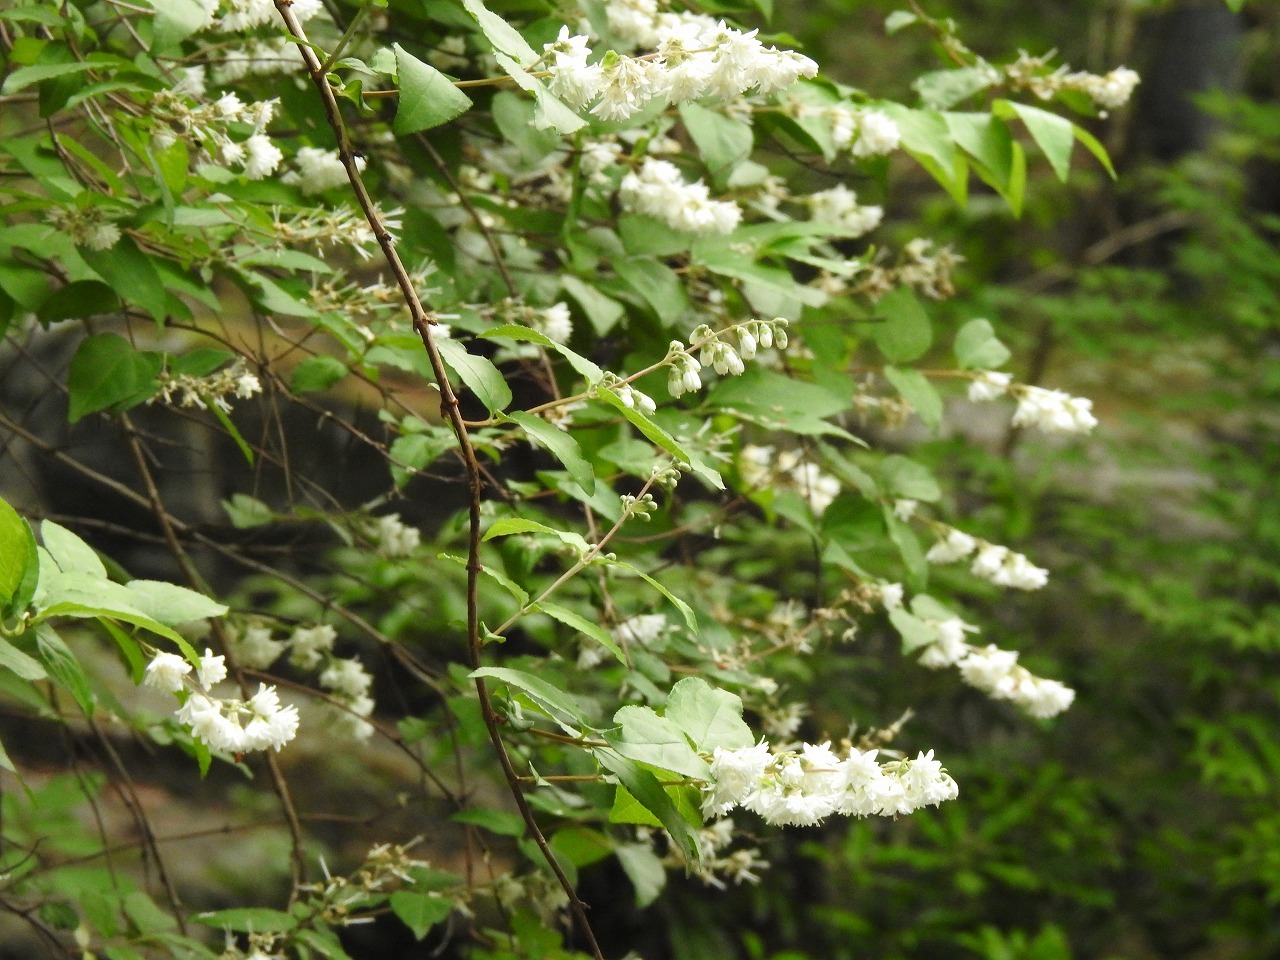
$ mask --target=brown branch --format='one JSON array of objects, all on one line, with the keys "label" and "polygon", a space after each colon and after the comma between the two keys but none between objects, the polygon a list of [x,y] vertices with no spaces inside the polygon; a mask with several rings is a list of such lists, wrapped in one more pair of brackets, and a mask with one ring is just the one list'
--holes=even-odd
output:
[{"label": "brown branch", "polygon": [[[436,322],[426,312],[377,209],[364,184],[336,97],[319,60],[292,9],[292,0],[275,0],[275,5],[297,45],[308,72],[320,96],[329,125],[337,138],[339,154],[359,205],[404,296],[412,322],[428,356],[441,395],[442,409],[457,437],[467,474],[469,493],[469,525],[467,571],[467,626],[469,657],[472,670],[479,668],[483,659],[479,617],[479,593],[481,526],[482,471],[440,354],[429,329]],[[510,790],[528,830],[569,899],[570,908],[595,958],[604,960],[586,915],[586,909],[543,835],[524,796],[519,779],[500,733],[499,721],[483,678],[474,679],[484,721]]]}]

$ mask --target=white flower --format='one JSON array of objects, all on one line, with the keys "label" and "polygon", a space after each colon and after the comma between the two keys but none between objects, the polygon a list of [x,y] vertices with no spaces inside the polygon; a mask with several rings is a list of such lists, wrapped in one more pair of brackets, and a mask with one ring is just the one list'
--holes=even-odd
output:
[{"label": "white flower", "polygon": [[143,680],[144,685],[167,692],[177,693],[183,689],[185,676],[191,672],[193,666],[181,656],[169,653],[161,652],[156,654],[146,669]]},{"label": "white flower", "polygon": [[901,140],[901,132],[895,121],[883,112],[871,110],[858,113],[858,139],[852,143],[850,150],[854,157],[865,157],[886,154],[898,148]]},{"label": "white flower", "polygon": [[704,234],[730,234],[741,221],[742,211],[735,202],[711,200],[709,188],[701,180],[690,183],[686,182],[677,167],[668,161],[646,158],[639,171],[629,172],[622,180],[619,191],[619,198],[624,209],[653,217],[680,231]]},{"label": "white flower", "polygon": [[544,45],[544,52],[551,55],[550,62],[551,79],[548,83],[548,90],[575,110],[581,109],[591,102],[599,92],[604,80],[603,69],[597,64],[588,64],[587,60],[591,52],[587,44],[589,39],[584,36],[570,36],[568,26],[563,26],[560,31],[556,41]]},{"label": "white flower", "polygon": [[956,616],[946,620],[933,622],[937,637],[934,642],[925,647],[919,659],[921,665],[931,669],[936,669],[954,665],[968,655],[970,648],[965,639],[965,633],[977,633],[979,628],[965,623]]},{"label": "white flower", "polygon": [[1085,84],[1085,92],[1103,109],[1116,109],[1127,103],[1140,80],[1139,74],[1127,67],[1120,67],[1101,77],[1090,77],[1091,83]]},{"label": "white flower", "polygon": [[606,68],[602,68],[600,79],[600,100],[590,112],[601,119],[610,122],[626,120],[643,110],[653,99],[666,94],[666,76],[661,66],[653,62],[625,57],[619,57]]},{"label": "white flower", "polygon": [[250,180],[258,180],[264,178],[275,170],[283,159],[283,154],[265,134],[254,134],[245,141],[244,176]]},{"label": "white flower", "polygon": [[319,676],[319,683],[325,688],[353,700],[367,697],[372,684],[372,677],[366,670],[362,662],[357,659],[334,659]]},{"label": "white flower", "polygon": [[[323,192],[347,184],[348,178],[346,170],[336,150],[324,150],[312,147],[302,147],[296,153],[294,159],[298,169],[290,172],[281,178],[283,182],[298,185],[302,193],[309,195]],[[366,164],[363,157],[355,157],[355,163],[358,170],[363,170]]]},{"label": "white flower", "polygon": [[664,614],[641,614],[622,621],[609,631],[619,644],[635,644],[647,648],[669,630],[669,622]]},{"label": "white flower", "polygon": [[573,328],[570,311],[566,303],[558,302],[553,305],[541,311],[535,324],[535,328],[553,341],[561,344],[566,343],[571,337]]},{"label": "white flower", "polygon": [[201,687],[207,691],[227,677],[227,670],[224,656],[214,656],[211,649],[206,648],[205,653],[201,658],[199,667],[197,671],[197,678]]},{"label": "white flower", "polygon": [[264,670],[270,667],[285,651],[286,643],[272,639],[270,629],[253,623],[241,633],[228,631],[228,641],[235,653],[236,658],[242,666],[251,669]]},{"label": "white flower", "polygon": [[420,531],[403,523],[398,514],[388,514],[378,518],[373,534],[379,555],[389,558],[409,556],[420,545]]},{"label": "white flower", "polygon": [[968,387],[968,396],[971,401],[976,402],[993,400],[1006,394],[1012,380],[1011,374],[994,371],[980,371],[975,376]]},{"label": "white flower", "polygon": [[706,814],[723,813],[742,802],[745,797],[758,787],[766,769],[771,761],[769,745],[763,740],[750,747],[727,750],[720,747],[715,748],[711,765],[711,781],[705,789],[706,795],[703,800],[703,810]]},{"label": "white flower", "polygon": [[319,665],[322,659],[321,654],[331,652],[336,638],[336,632],[332,626],[322,624],[309,628],[296,628],[288,642],[290,649],[290,660],[294,665],[304,669],[311,669]]},{"label": "white flower", "polygon": [[965,682],[998,698],[1008,699],[1014,687],[1013,676],[1018,656],[1016,652],[1002,650],[993,645],[973,650],[956,665]]},{"label": "white flower", "polygon": [[1019,387],[1017,394],[1018,405],[1012,420],[1014,426],[1029,426],[1048,432],[1088,432],[1098,423],[1091,411],[1092,405],[1089,399],[1072,397],[1065,392],[1026,385]]},{"label": "white flower", "polygon": [[904,599],[904,586],[900,583],[879,583],[878,590],[880,601],[886,610],[893,610],[901,607]]},{"label": "white flower", "polygon": [[1049,718],[1068,709],[1075,697],[1075,691],[1058,681],[1041,678],[1032,678],[1031,682],[1022,686],[1026,688],[1018,700],[1018,704],[1030,715],[1037,718]]},{"label": "white flower", "polygon": [[911,499],[896,499],[893,504],[892,510],[895,516],[901,521],[906,522],[910,520],[915,514],[919,506],[918,501]]},{"label": "white flower", "polygon": [[950,528],[945,538],[935,543],[926,554],[926,562],[940,564],[952,563],[966,557],[976,549],[977,539],[955,528]]},{"label": "white flower", "polygon": [[812,194],[808,197],[812,219],[816,222],[828,223],[838,227],[844,232],[853,237],[861,236],[878,226],[883,216],[883,208],[876,206],[860,206],[857,202],[856,194],[841,183],[830,189]]}]

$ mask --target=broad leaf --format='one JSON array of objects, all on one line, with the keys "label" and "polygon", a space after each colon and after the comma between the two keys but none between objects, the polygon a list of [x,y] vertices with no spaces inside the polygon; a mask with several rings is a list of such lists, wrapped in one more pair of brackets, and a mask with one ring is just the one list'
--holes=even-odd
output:
[{"label": "broad leaf", "polygon": [[982,318],[976,318],[966,323],[957,333],[954,344],[954,350],[958,365],[963,369],[992,370],[1001,367],[1011,356],[1010,351],[999,341],[990,322]]},{"label": "broad leaf", "polygon": [[459,342],[446,338],[440,338],[435,342],[442,359],[477,397],[493,415],[500,412],[512,402],[512,393],[502,374],[492,362],[486,358],[469,353]]},{"label": "broad leaf", "polygon": [[124,409],[142,402],[155,394],[156,378],[162,367],[162,357],[158,352],[136,350],[127,340],[114,333],[94,334],[82,341],[71,361],[67,382],[69,395],[68,422],[75,423],[88,414],[108,409]]},{"label": "broad leaf", "polygon": [[588,497],[596,490],[596,478],[591,463],[585,459],[577,442],[571,435],[550,424],[540,417],[522,411],[510,414],[510,418],[524,430],[529,439],[548,451],[564,464],[570,475]]},{"label": "broad leaf", "polygon": [[690,677],[681,680],[672,688],[663,715],[686,734],[700,753],[711,754],[717,746],[732,749],[750,746],[754,743],[754,734],[742,718],[742,700],[732,693],[714,688],[700,678]]},{"label": "broad leaf", "polygon": [[935,429],[940,425],[943,411],[943,403],[937,391],[921,372],[913,369],[904,370],[889,366],[884,369],[885,377],[914,410],[927,427]]},{"label": "broad leaf", "polygon": [[399,89],[399,100],[392,128],[395,135],[404,136],[441,125],[459,116],[471,107],[471,100],[442,73],[404,50],[398,43],[394,47],[397,65],[397,81]]}]

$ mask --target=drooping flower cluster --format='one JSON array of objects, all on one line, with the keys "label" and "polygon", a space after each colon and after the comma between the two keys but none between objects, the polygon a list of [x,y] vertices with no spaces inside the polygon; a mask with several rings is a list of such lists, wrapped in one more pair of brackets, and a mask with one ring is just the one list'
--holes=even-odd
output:
[{"label": "drooping flower cluster", "polygon": [[[770,863],[764,859],[758,847],[750,846],[730,850],[737,833],[734,821],[726,817],[712,822],[697,833],[701,857],[695,862],[689,863],[673,845],[664,861],[671,866],[683,866],[707,886],[722,890],[731,882],[735,885],[759,884],[762,872],[770,868]],[[646,834],[652,838],[652,832]]]},{"label": "drooping flower cluster", "polygon": [[1048,582],[1048,571],[1033,564],[1026,556],[1003,546],[982,541],[954,528],[946,528],[946,534],[931,547],[925,556],[928,563],[949,564],[973,556],[970,570],[971,574],[999,586],[1025,590],[1041,589]]},{"label": "drooping flower cluster", "polygon": [[908,650],[920,650],[919,664],[932,670],[955,666],[966,684],[982,690],[994,699],[1009,701],[1034,717],[1047,718],[1064,711],[1074,699],[1074,691],[1057,681],[1037,677],[1017,664],[1017,652],[1001,650],[993,645],[979,647],[969,643],[967,637],[980,632],[978,627],[965,622],[928,597],[917,596],[912,602],[912,613],[892,613],[891,618],[901,631]]},{"label": "drooping flower cluster", "polygon": [[375,728],[365,718],[371,715],[375,707],[375,702],[370,695],[373,679],[359,659],[334,658],[319,676],[319,683],[345,708],[336,714],[333,723],[345,733],[358,740],[368,740]]},{"label": "drooping flower cluster", "polygon": [[621,121],[634,116],[655,101],[676,104],[707,97],[728,100],[753,91],[763,96],[788,87],[801,77],[815,76],[818,66],[810,59],[794,52],[765,46],[752,31],[744,33],[710,17],[687,13],[656,14],[646,26],[639,19],[614,35],[657,52],[641,59],[610,52],[597,63],[590,63],[592,53],[587,36],[572,36],[564,26],[555,41],[544,46],[544,59],[550,70],[549,90],[577,111],[595,103],[590,112],[605,121]]},{"label": "drooping flower cluster", "polygon": [[901,145],[901,131],[896,122],[884,112],[877,110],[856,110],[842,104],[820,108],[801,102],[798,98],[787,104],[788,113],[798,118],[816,116],[830,123],[832,143],[837,150],[848,150],[852,156],[859,159],[891,153]]},{"label": "drooping flower cluster", "polygon": [[992,644],[982,648],[974,649],[955,664],[966,683],[983,691],[994,699],[1010,701],[1033,717],[1049,718],[1067,709],[1074,700],[1075,691],[1058,681],[1037,677],[1017,663],[1018,652],[1002,650]]},{"label": "drooping flower cluster", "polygon": [[1027,426],[1046,432],[1069,433],[1088,433],[1098,422],[1092,411],[1092,401],[1086,398],[1073,397],[1063,391],[1022,384],[1013,383],[1011,375],[997,371],[977,371],[968,389],[969,399],[978,402],[992,400],[1009,393],[1015,397],[1018,404],[1011,422],[1016,426]]},{"label": "drooping flower cluster", "polygon": [[225,658],[207,649],[196,671],[196,690],[186,690],[192,665],[179,655],[160,652],[155,655],[146,669],[143,684],[185,698],[176,715],[177,719],[191,727],[192,735],[211,749],[236,754],[258,750],[279,749],[295,736],[298,726],[298,712],[295,706],[282,706],[275,687],[261,684],[257,693],[247,700],[214,697],[211,689],[227,677]]},{"label": "drooping flower cluster", "polygon": [[[743,361],[753,359],[760,347],[784,349],[788,346],[787,321],[784,317],[771,320],[750,320],[718,331],[705,324],[699,326],[692,331],[688,348],[680,341],[671,341],[663,364],[668,366],[668,389],[673,397],[700,390],[702,386],[700,370],[709,365],[721,375],[737,376],[744,372],[745,368]],[[700,353],[696,358],[692,352],[695,348]]]},{"label": "drooping flower cluster", "polygon": [[257,376],[249,372],[243,358],[237,358],[231,365],[218,372],[200,377],[184,374],[173,375],[166,370],[157,375],[158,393],[147,402],[159,401],[172,405],[176,393],[181,394],[177,401],[179,406],[206,409],[212,406],[227,414],[233,409],[229,398],[247,399],[261,392],[261,385]]},{"label": "drooping flower cluster", "polygon": [[656,403],[651,397],[632,385],[624,382],[615,374],[606,372],[600,380],[594,384],[588,392],[588,396],[598,396],[601,391],[609,391],[616,395],[623,405],[647,415],[653,414],[657,408]]},{"label": "drooping flower cluster", "polygon": [[[276,15],[273,0],[196,0],[196,5],[203,10],[204,20],[199,29],[214,29],[228,33],[244,31],[269,24]],[[298,20],[306,22],[324,10],[322,0],[292,0],[291,9]]]},{"label": "drooping flower cluster", "polygon": [[1004,67],[1006,77],[1015,88],[1027,89],[1042,100],[1048,100],[1063,90],[1084,93],[1103,111],[1117,109],[1128,102],[1141,79],[1138,73],[1124,66],[1112,70],[1103,76],[1081,71],[1071,71],[1064,65],[1052,71],[1049,66],[1050,56],[1034,57],[1022,51],[1017,61]]},{"label": "drooping flower cluster", "polygon": [[861,751],[847,744],[841,756],[832,749],[830,743],[800,745],[800,749],[775,752],[763,741],[752,746],[730,750],[716,747],[711,764],[711,781],[704,789],[703,814],[718,817],[739,806],[761,816],[767,823],[783,826],[814,825],[834,814],[862,817],[873,815],[896,816],[956,798],[959,788],[930,751],[915,758],[877,762],[878,750]]},{"label": "drooping flower cluster", "polygon": [[777,451],[772,445],[743,445],[739,455],[739,471],[746,486],[756,489],[793,490],[806,500],[815,514],[822,514],[840,493],[841,484],[836,478],[822,472],[818,465],[806,459],[801,451],[792,449]]},{"label": "drooping flower cluster", "polygon": [[830,189],[812,194],[808,198],[812,220],[837,226],[850,237],[858,237],[872,230],[879,225],[883,217],[883,208],[879,206],[859,205],[855,192],[840,184]]},{"label": "drooping flower cluster", "polygon": [[240,167],[242,175],[251,180],[261,180],[276,170],[284,155],[265,132],[275,113],[278,100],[243,103],[235,92],[224,92],[215,102],[189,103],[190,95],[180,87],[159,92],[150,105],[149,113],[155,124],[152,130],[152,141],[158,149],[166,149],[181,139],[199,148],[197,160],[226,168]]},{"label": "drooping flower cluster", "polygon": [[668,161],[646,157],[638,171],[631,171],[622,180],[618,195],[624,209],[653,217],[680,231],[701,234],[727,234],[732,232],[741,221],[742,211],[736,203],[711,199],[709,188],[701,179],[691,183],[685,180],[678,167]]}]

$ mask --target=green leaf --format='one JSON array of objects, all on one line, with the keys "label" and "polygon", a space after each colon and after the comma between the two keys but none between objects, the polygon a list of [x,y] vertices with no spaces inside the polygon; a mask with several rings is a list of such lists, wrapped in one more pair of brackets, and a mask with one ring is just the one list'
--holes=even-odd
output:
[{"label": "green leaf", "polygon": [[459,343],[446,337],[435,341],[442,359],[477,397],[493,415],[499,414],[512,400],[512,393],[502,374],[490,360],[470,353]]},{"label": "green leaf", "polygon": [[687,450],[669,433],[646,415],[625,405],[612,390],[600,390],[596,395],[599,400],[613,407],[619,412],[647,438],[688,466],[692,472],[701,477],[716,489],[724,489],[724,482],[718,471],[706,463],[701,456]]},{"label": "green leaf", "polygon": [[1001,80],[1001,74],[993,68],[985,65],[935,71],[923,74],[910,84],[917,91],[925,107],[938,110],[945,110],[992,86]]},{"label": "green leaf", "polygon": [[522,67],[527,67],[539,60],[539,54],[533,49],[519,32],[499,16],[489,11],[481,0],[463,0],[463,6],[476,21],[487,40],[491,43],[495,50],[517,60]]},{"label": "green leaf", "polygon": [[657,827],[662,827],[661,821],[632,795],[625,787],[619,784],[615,789],[614,801],[609,814],[609,823],[633,824]]},{"label": "green leaf", "polygon": [[581,554],[585,554],[590,550],[590,546],[581,535],[573,532],[559,530],[537,521],[518,517],[499,518],[485,532],[482,539],[486,541],[504,536],[529,533],[541,533],[548,534],[575,548]]},{"label": "green leaf", "polygon": [[918,22],[919,18],[916,14],[903,10],[898,10],[890,13],[886,17],[884,26],[887,34],[892,35],[913,24]]},{"label": "green leaf", "polygon": [[[666,870],[662,862],[649,844],[620,844],[614,851],[620,865],[635,889],[637,908],[642,909],[656,901],[666,884]],[[620,794],[624,788],[618,787]]]},{"label": "green leaf", "polygon": [[421,893],[411,890],[400,890],[390,894],[389,901],[392,910],[399,919],[409,927],[416,939],[422,940],[432,928],[447,919],[452,912],[453,906],[451,901],[438,895],[429,893]]},{"label": "green leaf", "polygon": [[40,662],[20,650],[6,639],[0,637],[0,667],[7,669],[24,680],[37,681],[47,679],[48,674]]},{"label": "green leaf", "polygon": [[422,433],[413,433],[400,436],[393,442],[389,451],[391,474],[397,487],[403,487],[413,475],[433,462],[449,450],[457,446],[456,436],[448,428]]},{"label": "green leaf", "polygon": [[35,631],[37,652],[51,679],[69,692],[86,717],[92,717],[94,710],[94,696],[85,671],[72,652],[52,628],[46,624],[40,624]]},{"label": "green leaf", "polygon": [[654,815],[670,835],[672,839],[688,859],[696,862],[700,857],[698,842],[689,822],[655,776],[612,750],[596,748],[592,752],[602,767],[615,775],[631,796]]},{"label": "green leaf", "polygon": [[901,635],[903,643],[901,651],[905,654],[934,642],[938,639],[937,629],[900,607],[889,611],[889,620]]},{"label": "green leaf", "polygon": [[522,837],[526,831],[526,825],[522,816],[518,813],[479,807],[472,807],[457,813],[450,817],[453,822],[477,826],[499,835],[514,837]]},{"label": "green leaf", "polygon": [[941,423],[943,408],[942,400],[936,390],[923,374],[913,369],[903,370],[888,365],[883,370],[886,378],[912,407],[925,425],[935,430]]},{"label": "green leaf", "polygon": [[226,411],[216,404],[209,404],[209,410],[219,422],[238,448],[249,465],[253,466],[255,460],[254,451],[244,439]]},{"label": "green leaf", "polygon": [[1107,150],[1094,136],[1082,127],[1076,124],[1072,124],[1072,128],[1075,139],[1082,143],[1106,170],[1114,181],[1118,176]]},{"label": "green leaf", "polygon": [[441,125],[466,112],[472,105],[471,100],[442,73],[404,50],[398,43],[393,46],[396,57],[399,99],[392,129],[397,136],[404,136]]},{"label": "green leaf", "polygon": [[1004,118],[1016,117],[1021,120],[1035,142],[1045,155],[1058,178],[1065,183],[1068,177],[1072,147],[1076,137],[1074,124],[1065,118],[1038,108],[1006,100],[996,100],[991,111],[997,116]]},{"label": "green leaf", "polygon": [[84,573],[105,579],[107,575],[106,568],[94,550],[80,538],[70,531],[50,520],[43,520],[41,524],[41,537],[44,546],[61,571],[65,573]]},{"label": "green leaf", "polygon": [[43,323],[49,324],[68,319],[81,319],[102,314],[110,314],[119,312],[121,301],[112,288],[99,280],[80,280],[66,285],[58,289],[40,304],[36,317]]},{"label": "green leaf", "polygon": [[718,746],[730,749],[751,746],[755,741],[752,731],[742,718],[743,705],[741,699],[730,692],[714,688],[700,678],[690,677],[681,680],[672,688],[663,715],[686,734],[700,753],[711,753]]},{"label": "green leaf", "polygon": [[588,725],[588,718],[583,704],[575,697],[541,678],[517,669],[494,667],[481,667],[467,675],[473,679],[487,678],[499,681],[522,692],[551,717],[561,722],[572,721],[580,727]]},{"label": "green leaf", "polygon": [[194,663],[198,658],[190,644],[169,626],[154,619],[137,608],[135,597],[126,587],[92,575],[80,573],[61,573],[51,569],[47,571],[42,567],[39,588],[42,596],[38,598],[35,622],[42,622],[51,618],[63,616],[80,619],[93,618],[111,618],[130,623],[173,641]]},{"label": "green leaf", "polygon": [[935,477],[926,467],[904,456],[893,454],[886,457],[881,465],[881,474],[885,489],[898,498],[912,499],[927,502],[937,502],[941,497],[941,489]]},{"label": "green leaf", "polygon": [[928,566],[918,540],[908,524],[897,518],[887,504],[884,508],[884,519],[890,539],[898,550],[907,572],[907,578],[913,589],[919,591],[924,589],[928,576]]},{"label": "green leaf", "polygon": [[208,9],[197,0],[163,0],[155,4],[155,13],[153,31],[154,44],[162,50],[176,45],[201,29],[208,20]]},{"label": "green leaf", "polygon": [[71,361],[67,381],[69,396],[68,421],[74,424],[88,414],[112,408],[123,410],[140,403],[154,395],[156,377],[162,366],[162,355],[156,352],[137,350],[124,338],[112,333],[94,334],[82,341]]},{"label": "green leaf", "polygon": [[117,644],[129,667],[131,676],[135,684],[141,683],[144,677],[146,664],[139,642],[112,621],[103,619],[99,621],[101,625]]},{"label": "green leaf", "polygon": [[580,306],[586,314],[597,334],[602,336],[610,332],[624,316],[625,310],[621,304],[599,292],[596,288],[571,275],[561,277],[561,286]]},{"label": "green leaf", "polygon": [[235,529],[247,529],[273,522],[275,514],[267,504],[245,494],[236,493],[228,500],[219,501]]},{"label": "green leaf", "polygon": [[244,933],[283,933],[296,930],[298,921],[291,915],[282,911],[265,908],[248,907],[223,910],[196,914],[194,919],[203,924],[210,927]]},{"label": "green leaf", "polygon": [[592,496],[596,487],[596,478],[591,464],[583,457],[580,446],[572,436],[537,416],[521,411],[510,414],[509,418],[523,429],[530,440],[545,449],[563,463],[570,475],[587,496]]},{"label": "green leaf", "polygon": [[499,339],[503,338],[534,343],[558,353],[566,359],[574,370],[591,384],[602,378],[604,372],[598,365],[563,345],[530,328],[513,324],[507,324],[484,331],[480,335],[489,339]]},{"label": "green leaf", "polygon": [[323,355],[310,357],[302,361],[291,373],[291,388],[294,393],[321,392],[328,389],[345,377],[349,371],[345,363],[332,356]]},{"label": "green leaf", "polygon": [[29,602],[29,593],[23,603],[22,588],[25,582],[30,581],[33,588],[35,578],[38,574],[38,560],[34,537],[28,523],[4,500],[0,498],[0,621],[9,613],[19,615]]},{"label": "green leaf", "polygon": [[119,57],[101,53],[88,60],[63,63],[48,63],[22,67],[10,74],[0,88],[0,92],[7,95],[16,93],[27,87],[45,80],[86,72],[92,70],[105,70],[109,68],[133,67],[129,61]]},{"label": "green leaf", "polygon": [[932,330],[929,318],[913,289],[904,286],[895,289],[883,296],[875,306],[875,316],[884,322],[872,326],[872,336],[881,352],[892,363],[906,362],[917,359],[927,351],[932,342]]},{"label": "green leaf", "polygon": [[673,721],[660,716],[649,707],[625,706],[616,712],[612,719],[622,727],[617,734],[606,734],[606,739],[619,754],[633,760],[699,780],[710,779],[710,765],[694,752],[687,737]]},{"label": "green leaf", "polygon": [[902,135],[902,147],[916,159],[948,192],[959,205],[965,202],[967,187],[967,169],[957,151],[956,146],[944,117],[938,111],[916,110],[892,103],[883,105],[881,109],[895,121]]},{"label": "green leaf", "polygon": [[685,127],[703,159],[716,185],[723,187],[735,167],[750,154],[753,144],[753,132],[750,124],[693,102],[680,104],[679,111]]},{"label": "green leaf", "polygon": [[975,160],[975,169],[982,178],[1006,200],[1015,216],[1020,216],[1025,188],[1025,158],[1021,147],[1013,138],[1005,122],[987,113],[960,113],[948,112],[944,116],[954,141]]},{"label": "green leaf", "polygon": [[958,365],[962,369],[993,370],[1002,366],[1010,358],[1011,353],[996,336],[992,325],[987,319],[976,318],[967,322],[955,335],[954,350]]},{"label": "green leaf", "polygon": [[626,664],[625,655],[613,637],[597,623],[589,620],[557,604],[544,600],[538,602],[532,609],[546,614],[556,620],[594,639],[611,652],[620,663]]},{"label": "green leaf", "polygon": [[532,126],[537,130],[553,130],[562,135],[572,134],[586,126],[586,121],[551,93],[544,84],[524,71],[521,65],[500,52],[494,54],[496,62],[524,90],[534,95],[536,104]]},{"label": "green leaf", "polygon": [[694,634],[699,633],[699,626],[695,615],[688,603],[673,594],[663,585],[651,576],[629,563],[614,560],[609,562],[613,565],[636,574],[650,586],[659,592],[677,608],[683,617],[689,631]]},{"label": "green leaf", "polygon": [[200,593],[168,582],[149,580],[131,580],[125,587],[138,610],[160,623],[171,626],[223,615],[229,608]]},{"label": "green leaf", "polygon": [[648,304],[663,323],[668,325],[676,323],[689,308],[688,296],[679,275],[668,266],[655,259],[647,258],[632,258],[624,260],[617,260],[612,265],[617,275]]},{"label": "green leaf", "polygon": [[167,316],[169,299],[157,270],[150,257],[142,252],[128,236],[123,236],[110,250],[96,251],[81,247],[77,248],[84,261],[107,282],[123,302],[135,304],[148,312],[158,324]]}]

